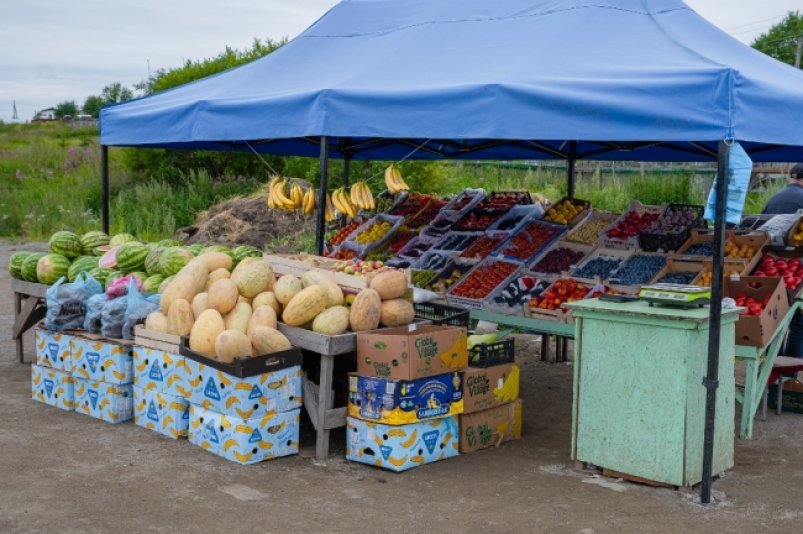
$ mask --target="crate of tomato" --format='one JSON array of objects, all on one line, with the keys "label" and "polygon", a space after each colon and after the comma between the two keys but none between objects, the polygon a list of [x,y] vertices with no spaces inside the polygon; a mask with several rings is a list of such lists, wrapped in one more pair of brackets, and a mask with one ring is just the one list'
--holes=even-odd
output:
[{"label": "crate of tomato", "polygon": [[458,255],[465,260],[481,260],[491,255],[502,243],[506,241],[510,234],[509,232],[489,232],[484,233],[467,248]]},{"label": "crate of tomato", "polygon": [[524,308],[525,315],[529,317],[551,320],[570,324],[574,322],[571,310],[566,305],[567,303],[599,296],[605,291],[605,287],[600,284],[589,283],[571,278],[558,278],[538,296],[531,299]]},{"label": "crate of tomato", "polygon": [[468,308],[479,309],[483,308],[483,301],[498,287],[509,282],[522,266],[515,263],[494,258],[488,258],[481,262],[447,292],[447,301],[452,305],[460,306]]}]

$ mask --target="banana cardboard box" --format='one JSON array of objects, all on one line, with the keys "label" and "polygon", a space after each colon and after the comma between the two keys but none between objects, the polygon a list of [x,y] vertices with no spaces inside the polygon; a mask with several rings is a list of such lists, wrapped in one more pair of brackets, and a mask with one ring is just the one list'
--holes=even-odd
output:
[{"label": "banana cardboard box", "polygon": [[147,390],[153,390],[173,396],[178,396],[189,400],[192,394],[192,390],[189,385],[189,376],[190,368],[185,357],[175,353],[139,346],[133,346],[133,384],[137,387]]},{"label": "banana cardboard box", "polygon": [[358,375],[408,380],[451,373],[465,369],[468,364],[467,341],[466,328],[447,326],[440,326],[412,324],[404,327],[357,333]]},{"label": "banana cardboard box", "polygon": [[482,449],[497,446],[504,442],[521,438],[521,417],[522,401],[519,399],[514,402],[486,410],[470,414],[464,414],[460,416],[460,453],[469,453]]},{"label": "banana cardboard box", "polygon": [[50,367],[68,373],[72,373],[73,363],[71,355],[71,342],[73,336],[59,332],[52,332],[42,327],[35,329],[35,344],[36,364],[40,366]]},{"label": "banana cardboard box", "polygon": [[470,367],[464,372],[463,391],[463,413],[466,414],[481,411],[512,402],[519,397],[519,389],[520,377],[518,365],[511,363],[484,368]]},{"label": "banana cardboard box", "polygon": [[112,423],[120,423],[133,419],[133,393],[131,384],[120,385],[74,377],[75,381],[75,411]]},{"label": "banana cardboard box", "polygon": [[440,417],[452,416],[463,412],[463,377],[461,371],[448,374],[424,378],[411,381],[362,376],[350,373],[349,385],[348,416],[393,425],[403,425]]},{"label": "banana cardboard box", "polygon": [[189,385],[191,392],[190,402],[208,409],[243,419],[258,418],[272,412],[286,412],[300,408],[302,400],[302,371],[299,365],[291,366],[272,372],[245,378],[235,377],[219,370],[187,358],[186,362],[189,369]]},{"label": "banana cardboard box", "polygon": [[419,466],[459,455],[459,433],[457,416],[452,416],[400,426],[393,426],[365,421],[351,417],[347,418],[346,458],[349,460],[400,472]]},{"label": "banana cardboard box", "polygon": [[166,394],[154,389],[144,389],[134,385],[133,389],[134,409],[134,421],[137,425],[154,431],[174,439],[186,438],[188,434],[189,418],[189,401],[179,396]]},{"label": "banana cardboard box", "polygon": [[274,458],[297,454],[299,445],[300,421],[300,408],[285,412],[270,412],[258,417],[247,419],[225,415],[191,403],[190,412],[189,441],[208,451],[240,464],[251,464]]},{"label": "banana cardboard box", "polygon": [[65,410],[70,411],[74,410],[75,397],[74,388],[74,380],[70,374],[48,367],[32,364],[31,366],[32,384],[32,399]]},{"label": "banana cardboard box", "polygon": [[73,363],[73,375],[78,378],[105,382],[109,384],[131,384],[133,380],[133,360],[130,346],[106,340],[74,336],[71,343],[71,347]]}]

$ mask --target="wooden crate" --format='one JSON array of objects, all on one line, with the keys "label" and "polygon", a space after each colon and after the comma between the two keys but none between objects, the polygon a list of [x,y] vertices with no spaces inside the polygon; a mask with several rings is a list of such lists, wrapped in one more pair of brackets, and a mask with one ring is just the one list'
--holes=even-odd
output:
[{"label": "wooden crate", "polygon": [[[575,264],[578,265],[582,262],[591,254],[595,251],[597,245],[590,245],[562,240],[558,240],[538,254],[535,257],[532,261],[528,263],[528,268],[541,278],[546,278],[560,276],[562,273],[546,273],[535,270],[535,266],[551,252],[551,251],[562,248],[583,253],[585,255]],[[571,265],[568,270],[572,269]]]},{"label": "wooden crate", "polygon": [[590,262],[597,258],[617,258],[621,260],[619,267],[633,254],[633,251],[629,250],[597,248],[579,264],[575,268],[570,271],[569,276],[585,283],[597,283],[605,280],[600,280],[596,278],[582,277],[575,276],[575,273],[579,271]]},{"label": "wooden crate", "polygon": [[626,218],[629,213],[634,211],[641,214],[649,212],[661,214],[664,210],[666,205],[653,206],[649,205],[645,205],[637,201],[632,201],[624,213],[615,220],[606,231],[601,234],[599,243],[603,247],[611,249],[618,249],[633,250],[639,248],[638,235],[625,239],[607,237],[607,231],[616,227],[620,222]]},{"label": "wooden crate", "polygon": [[134,329],[134,344],[148,348],[169,352],[174,354],[178,354],[181,343],[181,336],[148,330],[143,325],[137,325]]},{"label": "wooden crate", "polygon": [[[372,272],[362,276],[348,274],[334,270],[335,260],[327,258],[305,254],[292,256],[288,255],[272,255],[266,254],[263,258],[272,265],[274,272],[278,275],[291,274],[300,277],[306,272],[311,271],[322,273],[342,288],[357,291],[369,287],[371,279],[379,273]],[[408,285],[412,284],[409,269],[397,269],[405,273]]]},{"label": "wooden crate", "polygon": [[[621,215],[610,212],[604,212],[593,210],[592,209],[587,218],[570,231],[564,238],[565,241],[587,245],[595,245],[599,242],[600,238],[613,222],[617,220]],[[585,226],[592,224],[599,223],[606,223],[605,227],[599,232],[596,239],[591,243],[578,240],[576,238]]]},{"label": "wooden crate", "polygon": [[658,281],[668,274],[684,272],[692,272],[696,273],[695,275],[689,283],[690,284],[699,277],[700,274],[703,270],[703,261],[688,261],[684,259],[679,259],[670,257],[667,261],[667,265],[660,271],[656,275],[650,282],[650,284],[660,283]]}]

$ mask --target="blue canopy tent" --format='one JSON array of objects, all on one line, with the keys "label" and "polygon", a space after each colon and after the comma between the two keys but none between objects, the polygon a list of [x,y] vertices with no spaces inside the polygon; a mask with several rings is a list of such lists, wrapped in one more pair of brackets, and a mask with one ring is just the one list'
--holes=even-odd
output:
[{"label": "blue canopy tent", "polygon": [[[417,159],[566,159],[569,167],[569,189],[572,193],[575,160],[720,161],[720,176],[727,176],[727,140],[738,140],[755,161],[803,161],[803,74],[744,45],[713,26],[679,0],[343,0],[292,42],[266,57],[227,72],[148,97],[103,109],[100,116],[104,193],[104,227],[108,224],[107,146],[123,146],[250,151],[321,157],[321,202],[323,206],[329,158],[397,160],[408,156]],[[711,448],[719,337],[723,227],[719,216],[715,232],[719,248],[715,259],[711,339],[708,382],[707,453]],[[707,473],[704,468],[703,501],[710,496],[710,454]],[[718,180],[718,199],[724,199],[728,181]],[[318,220],[319,247],[323,245],[323,213]],[[725,213],[719,201],[717,214]]]}]

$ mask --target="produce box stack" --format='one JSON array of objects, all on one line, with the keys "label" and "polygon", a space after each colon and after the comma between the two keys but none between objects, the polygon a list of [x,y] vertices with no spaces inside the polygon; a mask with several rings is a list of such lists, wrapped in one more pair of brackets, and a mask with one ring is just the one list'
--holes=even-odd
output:
[{"label": "produce box stack", "polygon": [[417,466],[459,455],[457,415],[463,411],[463,371],[467,365],[466,328],[460,327],[410,324],[402,327],[358,333],[357,340],[358,373],[350,375],[347,429],[347,459],[396,471],[404,471]]},{"label": "produce box stack", "polygon": [[89,333],[72,336],[71,349],[73,364],[73,375],[75,382],[75,411],[112,423],[120,423],[133,419],[133,366],[132,343],[121,340],[109,340]]},{"label": "produce box stack", "polygon": [[514,339],[498,340],[496,333],[482,335],[473,335],[468,337],[468,348],[470,365],[465,373],[463,385],[463,412],[459,417],[460,439],[460,453],[470,453],[481,449],[498,446],[505,441],[521,438],[521,418],[522,402],[519,396],[519,367],[514,362]]},{"label": "produce box stack", "polygon": [[75,407],[75,383],[72,373],[73,366],[72,353],[72,336],[58,332],[51,332],[40,326],[35,330],[36,362],[31,366],[32,384],[32,399],[68,411],[73,411]]}]

